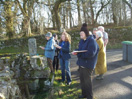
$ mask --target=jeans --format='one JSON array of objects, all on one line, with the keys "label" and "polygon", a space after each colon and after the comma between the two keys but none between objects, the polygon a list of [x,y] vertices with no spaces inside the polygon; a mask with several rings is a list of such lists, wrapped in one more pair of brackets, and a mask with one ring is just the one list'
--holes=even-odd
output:
[{"label": "jeans", "polygon": [[65,73],[66,75],[67,83],[71,82],[71,77],[70,66],[69,68],[70,64],[70,61],[69,60],[65,60],[61,58],[60,61],[61,68],[62,76],[62,80],[64,83],[65,79]]}]

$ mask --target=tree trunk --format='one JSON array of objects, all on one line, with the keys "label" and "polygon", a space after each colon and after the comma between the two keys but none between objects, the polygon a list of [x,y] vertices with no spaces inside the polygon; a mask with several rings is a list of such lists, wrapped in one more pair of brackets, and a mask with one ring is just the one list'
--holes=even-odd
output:
[{"label": "tree trunk", "polygon": [[53,29],[57,28],[56,27],[56,24],[54,12],[53,10],[51,11],[52,17]]},{"label": "tree trunk", "polygon": [[59,13],[59,8],[61,3],[62,2],[59,1],[55,2],[55,4],[54,8],[53,8],[56,21],[57,28],[60,32],[61,22],[61,21]]},{"label": "tree trunk", "polygon": [[24,0],[23,1],[23,9],[22,7],[19,1],[20,0],[16,0],[22,13],[24,17],[22,25],[22,28],[23,36],[30,36],[31,35],[31,31],[30,18],[32,15],[32,11],[35,0],[30,1]]},{"label": "tree trunk", "polygon": [[117,26],[118,21],[117,23],[117,18],[115,12],[116,12],[115,9],[114,4],[115,6],[116,1],[114,0],[112,0],[112,13],[114,24],[116,24]]},{"label": "tree trunk", "polygon": [[87,23],[86,12],[86,7],[85,0],[82,0],[82,2],[83,14],[84,22]]},{"label": "tree trunk", "polygon": [[12,5],[10,1],[6,1],[6,5],[5,3],[4,8],[6,15],[5,14],[6,23],[5,21],[6,27],[6,34],[9,38],[10,40],[13,36],[13,31],[14,33],[13,24],[13,14],[11,9],[12,7]]},{"label": "tree trunk", "polygon": [[94,23],[94,16],[93,5],[92,7],[93,4],[91,0],[90,1],[90,6],[91,14],[92,26]]},{"label": "tree trunk", "polygon": [[63,6],[63,28],[66,28],[66,17],[65,12],[65,8]]},{"label": "tree trunk", "polygon": [[77,0],[77,4],[78,16],[78,25],[81,25],[82,21],[81,23],[81,19],[80,8],[80,2],[79,1],[81,0]]},{"label": "tree trunk", "polygon": [[54,7],[53,8],[54,13],[57,27],[58,31],[62,30],[61,29],[61,19],[59,14],[59,10],[61,3],[65,2],[66,1],[72,1],[70,0],[57,0],[55,3]]}]

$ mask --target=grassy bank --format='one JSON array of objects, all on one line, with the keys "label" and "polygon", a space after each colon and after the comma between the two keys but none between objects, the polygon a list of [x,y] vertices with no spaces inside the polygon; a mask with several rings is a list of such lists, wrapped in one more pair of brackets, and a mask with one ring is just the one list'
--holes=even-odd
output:
[{"label": "grassy bank", "polygon": [[56,75],[55,78],[53,88],[52,88],[48,91],[46,92],[48,93],[38,93],[35,97],[34,99],[78,99],[78,95],[82,94],[81,93],[81,91],[79,87],[79,83],[75,81],[72,81],[72,84],[69,86],[64,83],[59,82],[59,81],[61,78],[61,71],[60,70],[54,75]]},{"label": "grassy bank", "polygon": [[[9,54],[14,54],[25,53],[29,53],[29,51],[27,47],[22,48],[20,47],[21,48],[16,47],[18,48],[12,47],[7,47],[9,48],[4,48],[0,50],[0,55]],[[44,51],[42,49],[38,48],[37,51],[38,54],[43,55],[44,53]]]},{"label": "grassy bank", "polygon": [[[7,47],[9,48],[6,48],[0,50],[0,55],[5,54],[13,54],[24,53],[28,53],[28,48],[27,47],[23,48]],[[117,43],[115,44],[108,44],[107,49],[107,50],[112,49],[121,49],[122,48],[122,44],[121,43]],[[38,54],[43,55],[44,53],[44,51],[42,49],[38,48],[37,51]]]},{"label": "grassy bank", "polygon": [[121,43],[117,43],[115,44],[108,44],[107,46],[107,50],[114,49],[121,49],[122,48],[122,44]]}]

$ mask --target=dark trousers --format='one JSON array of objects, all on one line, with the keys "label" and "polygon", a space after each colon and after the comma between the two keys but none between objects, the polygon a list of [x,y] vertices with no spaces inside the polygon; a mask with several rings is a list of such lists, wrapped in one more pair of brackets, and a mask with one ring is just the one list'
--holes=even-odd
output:
[{"label": "dark trousers", "polygon": [[82,92],[83,97],[84,96],[88,98],[86,99],[93,99],[93,95],[92,86],[92,74],[93,70],[91,69],[79,67],[80,76],[80,80]]},{"label": "dark trousers", "polygon": [[53,63],[52,59],[48,58],[47,57],[47,62],[49,69],[50,67],[51,72],[54,72],[53,67]]},{"label": "dark trousers", "polygon": [[53,66],[54,72],[56,69],[56,72],[59,68],[59,61],[58,56],[55,56],[53,62]]}]

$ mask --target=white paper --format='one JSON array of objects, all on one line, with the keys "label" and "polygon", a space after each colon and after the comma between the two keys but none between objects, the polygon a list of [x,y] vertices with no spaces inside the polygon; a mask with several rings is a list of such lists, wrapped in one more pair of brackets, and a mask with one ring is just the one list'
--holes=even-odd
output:
[{"label": "white paper", "polygon": [[74,51],[72,52],[78,53],[87,52],[87,50],[82,50],[78,51]]}]

